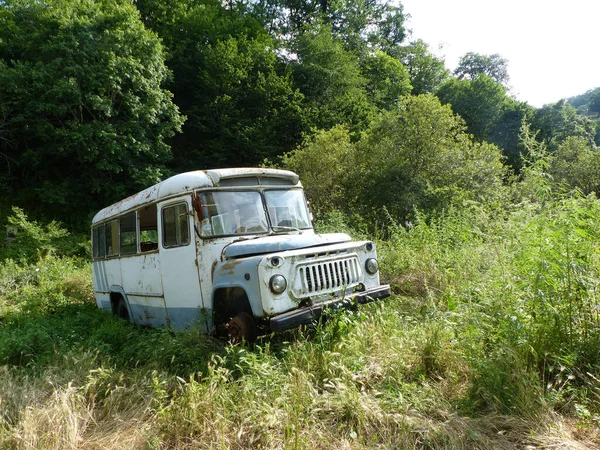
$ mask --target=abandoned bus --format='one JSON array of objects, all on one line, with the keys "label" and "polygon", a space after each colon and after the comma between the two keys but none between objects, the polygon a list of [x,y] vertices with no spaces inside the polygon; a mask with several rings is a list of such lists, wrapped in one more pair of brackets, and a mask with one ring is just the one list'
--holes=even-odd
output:
[{"label": "abandoned bus", "polygon": [[352,242],[347,233],[315,234],[301,184],[296,174],[285,170],[243,168],[197,171],[176,175],[98,212],[92,222],[93,287],[97,305],[129,321],[144,326],[167,326],[177,330],[199,325],[205,333],[227,333],[233,341],[253,341],[259,332],[284,330],[317,319],[324,308],[368,302],[390,296],[390,286],[380,284],[375,245],[369,241]]}]

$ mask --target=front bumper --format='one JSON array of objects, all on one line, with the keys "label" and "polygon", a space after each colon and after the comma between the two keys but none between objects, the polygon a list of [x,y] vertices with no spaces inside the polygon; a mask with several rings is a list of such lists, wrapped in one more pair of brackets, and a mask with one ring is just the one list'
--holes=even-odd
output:
[{"label": "front bumper", "polygon": [[357,292],[343,298],[334,299],[313,305],[303,307],[281,314],[270,319],[270,327],[273,332],[278,332],[317,320],[325,309],[330,308],[349,308],[355,304],[363,304],[388,297],[391,293],[389,285],[381,285],[374,289],[362,292]]}]

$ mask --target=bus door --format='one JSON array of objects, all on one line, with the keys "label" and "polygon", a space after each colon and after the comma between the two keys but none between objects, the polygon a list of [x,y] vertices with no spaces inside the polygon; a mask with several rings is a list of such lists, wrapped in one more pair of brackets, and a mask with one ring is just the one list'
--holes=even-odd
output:
[{"label": "bus door", "polygon": [[200,321],[202,306],[196,254],[196,247],[193,232],[193,217],[191,213],[191,206],[190,197],[172,200],[159,204],[160,214],[160,261],[162,282],[167,312],[167,322],[173,329],[183,329]]},{"label": "bus door", "polygon": [[[128,299],[133,322],[141,325],[152,326],[159,326],[167,323],[167,318],[160,272],[160,260],[158,251],[157,206],[153,204],[140,209],[137,216],[138,227],[136,227],[136,213],[132,212],[124,215],[120,219],[121,227],[120,231],[121,249],[121,256],[120,260],[123,277],[123,287]],[[136,237],[136,228],[139,228],[139,252],[137,252]]]}]

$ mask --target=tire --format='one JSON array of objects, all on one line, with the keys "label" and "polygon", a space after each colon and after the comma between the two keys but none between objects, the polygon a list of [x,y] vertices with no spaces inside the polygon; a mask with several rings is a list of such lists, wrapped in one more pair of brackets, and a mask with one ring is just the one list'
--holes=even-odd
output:
[{"label": "tire", "polygon": [[227,328],[229,340],[233,343],[254,342],[257,337],[257,328],[253,316],[246,312],[241,312],[232,318],[227,324],[226,328]]},{"label": "tire", "polygon": [[123,298],[120,298],[117,302],[115,309],[115,314],[120,318],[124,320],[129,322],[130,320],[129,314],[126,303],[125,302]]}]

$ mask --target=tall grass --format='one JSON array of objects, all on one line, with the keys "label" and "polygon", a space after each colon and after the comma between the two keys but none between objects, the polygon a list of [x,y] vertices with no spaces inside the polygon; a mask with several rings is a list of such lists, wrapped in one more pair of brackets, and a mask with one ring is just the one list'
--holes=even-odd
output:
[{"label": "tall grass", "polygon": [[[559,398],[574,408],[582,401],[598,411],[598,386],[594,379],[600,367],[600,338],[599,305],[597,296],[600,230],[597,220],[600,206],[594,197],[583,197],[575,194],[558,198],[543,205],[525,202],[491,215],[477,207],[447,214],[430,221],[422,220],[410,227],[397,227],[383,254],[388,275],[399,291],[414,298],[414,302],[430,314],[436,314],[449,323],[473,372],[471,398],[479,408],[488,408],[496,412],[526,415],[539,410],[549,400],[552,407]],[[582,389],[564,390],[569,385],[577,384]],[[574,397],[564,398],[566,392],[577,393]],[[583,392],[590,394],[587,398],[577,397]]]},{"label": "tall grass", "polygon": [[358,311],[333,313],[318,325],[263,338],[253,346],[233,346],[191,330],[176,333],[164,329],[140,330],[96,308],[91,297],[89,264],[84,261],[47,255],[38,261],[0,264],[0,447],[13,449],[196,448],[420,448],[455,449],[536,447],[593,448],[600,446],[600,330],[598,319],[599,230],[595,219],[600,211],[596,199],[574,195],[492,211],[475,204],[434,217],[420,217],[412,224],[391,224],[386,239],[378,243],[384,281],[391,282],[397,295],[384,302],[362,306]]}]

